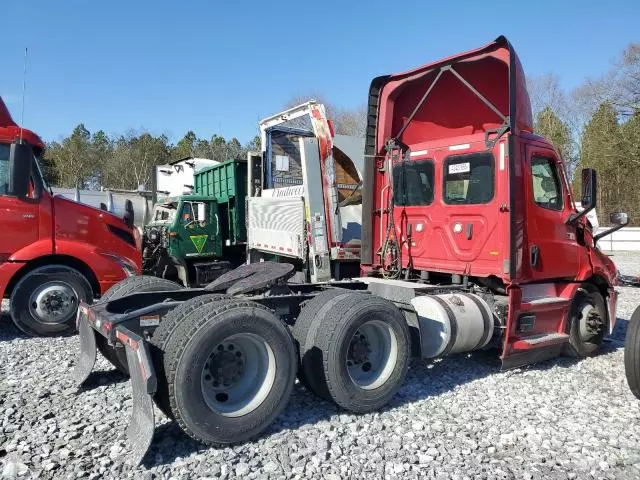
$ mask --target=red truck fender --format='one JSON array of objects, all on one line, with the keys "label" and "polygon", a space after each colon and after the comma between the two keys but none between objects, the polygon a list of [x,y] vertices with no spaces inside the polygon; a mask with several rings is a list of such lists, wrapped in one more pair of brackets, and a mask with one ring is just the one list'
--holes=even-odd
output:
[{"label": "red truck fender", "polygon": [[112,286],[128,276],[132,276],[140,273],[139,268],[134,260],[121,256],[117,256],[110,252],[102,250],[91,244],[73,241],[57,240],[55,246],[56,255],[72,257],[80,261],[89,266],[93,274],[98,280],[100,289],[97,294],[102,295]]}]

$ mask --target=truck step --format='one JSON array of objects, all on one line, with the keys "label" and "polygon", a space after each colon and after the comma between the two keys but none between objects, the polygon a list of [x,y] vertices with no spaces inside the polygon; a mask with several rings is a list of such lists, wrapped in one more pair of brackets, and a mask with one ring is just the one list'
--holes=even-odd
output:
[{"label": "truck step", "polygon": [[544,346],[536,348],[532,348],[527,350],[520,350],[512,351],[509,355],[502,359],[502,370],[506,370],[516,368],[541,362],[558,357],[562,352],[563,344],[543,344]]},{"label": "truck step", "polygon": [[569,338],[568,334],[555,332],[551,333],[533,334],[525,337],[521,337],[513,343],[513,350],[526,350],[560,344],[568,342]]},{"label": "truck step", "polygon": [[521,306],[521,310],[526,312],[537,311],[560,310],[558,309],[568,308],[570,304],[570,299],[562,297],[541,297],[533,299],[523,299]]}]

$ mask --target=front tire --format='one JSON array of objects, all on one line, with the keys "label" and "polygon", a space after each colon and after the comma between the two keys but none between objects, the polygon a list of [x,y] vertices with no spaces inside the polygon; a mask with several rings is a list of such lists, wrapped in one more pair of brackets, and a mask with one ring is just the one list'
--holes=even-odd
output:
[{"label": "front tire", "polygon": [[187,434],[198,441],[213,445],[234,443],[248,440],[265,430],[284,409],[292,392],[296,368],[295,346],[287,327],[266,307],[251,301],[223,300],[199,307],[185,317],[176,331],[168,340],[164,360],[171,410],[176,421]]},{"label": "front tire", "polygon": [[56,336],[74,334],[76,313],[80,300],[89,303],[93,300],[93,292],[91,286],[85,277],[78,271],[70,267],[62,265],[51,265],[37,268],[28,273],[18,282],[13,291],[10,299],[12,319],[17,328],[29,336]]},{"label": "front tire", "polygon": [[607,311],[605,301],[598,289],[590,284],[582,284],[575,294],[571,306],[568,325],[569,343],[566,348],[565,353],[570,356],[578,358],[584,358],[597,354],[605,335],[607,324]]},{"label": "front tire", "polygon": [[626,377],[630,388],[634,395],[640,399],[640,306],[633,313],[628,325],[624,349],[624,360]]}]

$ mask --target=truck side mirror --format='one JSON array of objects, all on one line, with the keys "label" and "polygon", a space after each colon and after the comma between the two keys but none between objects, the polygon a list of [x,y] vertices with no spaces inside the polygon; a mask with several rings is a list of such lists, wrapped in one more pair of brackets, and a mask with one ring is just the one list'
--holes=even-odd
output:
[{"label": "truck side mirror", "polygon": [[597,199],[597,181],[596,170],[589,168],[582,169],[582,200],[581,198],[582,206],[586,212],[587,211],[595,207]]},{"label": "truck side mirror", "polygon": [[614,226],[598,234],[593,237],[594,245],[598,240],[619,230],[628,224],[628,214],[624,212],[615,212],[610,214],[610,221]]},{"label": "truck side mirror", "polygon": [[621,226],[625,226],[629,223],[628,214],[624,212],[615,212],[610,214],[610,223],[614,225]]},{"label": "truck side mirror", "polygon": [[123,219],[129,228],[133,228],[134,224],[135,217],[132,200],[128,199],[125,202],[125,213]]},{"label": "truck side mirror", "polygon": [[198,203],[197,206],[197,218],[198,222],[202,223],[206,222],[206,204],[204,203]]},{"label": "truck side mirror", "polygon": [[9,167],[10,174],[9,179],[9,194],[22,199],[28,195],[32,169],[33,156],[33,152],[31,148],[28,144],[17,141],[10,146]]}]

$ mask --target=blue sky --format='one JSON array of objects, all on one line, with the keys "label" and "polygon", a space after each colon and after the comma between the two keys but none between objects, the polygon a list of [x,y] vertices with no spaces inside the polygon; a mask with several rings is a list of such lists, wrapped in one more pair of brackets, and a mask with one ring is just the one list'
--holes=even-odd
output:
[{"label": "blue sky", "polygon": [[49,141],[67,134],[81,121],[93,132],[101,128],[110,134],[143,128],[154,133],[166,133],[175,142],[190,128],[204,138],[216,133],[246,141],[256,133],[258,119],[278,111],[293,96],[317,92],[338,106],[353,107],[365,102],[370,79],[378,75],[400,71],[487,43],[502,33],[507,36],[519,54],[527,75],[556,72],[567,90],[579,85],[584,78],[605,72],[628,43],[639,40],[640,0],[605,1],[583,0],[522,2],[438,1],[361,1],[289,2],[189,0],[21,0],[3,4],[0,92],[15,117],[19,121],[24,48],[29,47],[28,78],[25,124]]}]

